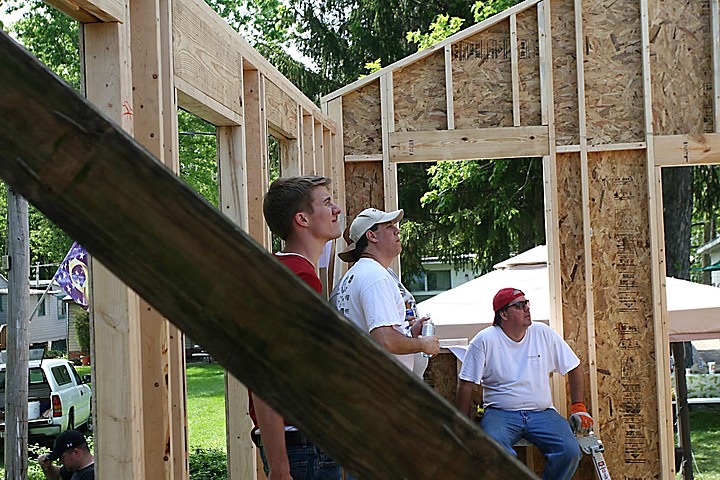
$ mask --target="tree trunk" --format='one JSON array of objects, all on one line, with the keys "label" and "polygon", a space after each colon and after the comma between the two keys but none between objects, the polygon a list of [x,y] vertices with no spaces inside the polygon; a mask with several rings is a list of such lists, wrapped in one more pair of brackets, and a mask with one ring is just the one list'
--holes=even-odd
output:
[{"label": "tree trunk", "polygon": [[689,280],[690,262],[690,244],[692,213],[692,201],[693,167],[673,167],[662,169],[665,241],[667,275],[677,278]]}]

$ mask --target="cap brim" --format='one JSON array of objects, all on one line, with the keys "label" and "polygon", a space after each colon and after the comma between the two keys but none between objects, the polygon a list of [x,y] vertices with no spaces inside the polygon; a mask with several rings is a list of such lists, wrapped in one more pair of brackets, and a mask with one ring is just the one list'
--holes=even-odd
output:
[{"label": "cap brim", "polygon": [[342,260],[349,263],[357,260],[355,256],[356,243],[352,243],[349,245],[338,254],[338,257]]},{"label": "cap brim", "polygon": [[403,208],[395,211],[387,213],[379,220],[375,224],[385,223],[392,222],[397,222],[401,220],[404,216],[404,212]]}]

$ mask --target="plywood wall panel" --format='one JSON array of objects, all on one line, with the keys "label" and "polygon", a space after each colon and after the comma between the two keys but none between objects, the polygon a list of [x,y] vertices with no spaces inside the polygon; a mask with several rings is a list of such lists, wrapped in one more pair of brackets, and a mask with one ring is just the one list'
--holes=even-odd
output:
[{"label": "plywood wall panel", "polygon": [[561,282],[563,293],[563,329],[566,340],[580,358],[583,365],[587,366],[587,331],[586,326],[585,263],[583,231],[581,166],[579,153],[557,155],[558,210]]},{"label": "plywood wall panel", "polygon": [[380,86],[378,80],[359,89],[349,93],[343,97],[343,111],[342,115],[343,125],[344,155],[370,155],[382,153],[381,117],[380,96]]},{"label": "plywood wall panel", "polygon": [[[558,215],[559,229],[560,269],[562,298],[563,334],[566,341],[580,359],[580,365],[583,370],[585,387],[584,398],[587,406],[590,410],[596,401],[591,395],[589,370],[594,367],[590,362],[590,354],[588,345],[586,277],[583,226],[581,158],[579,153],[557,154]],[[586,456],[579,466],[577,478],[595,478],[592,462]],[[600,437],[605,438],[602,431]]]},{"label": "plywood wall panel", "polygon": [[613,143],[627,143],[644,141],[644,117],[640,15],[639,2],[632,0],[606,1],[583,2],[583,42],[585,66],[585,91],[588,145],[594,145]]},{"label": "plywood wall panel", "polygon": [[591,175],[589,186],[590,212],[593,229],[592,246],[598,390],[599,421],[603,439],[613,439],[605,442],[605,456],[611,472],[622,472],[625,478],[655,478],[660,471],[655,348],[652,297],[650,245],[648,217],[648,185],[645,151],[619,151],[589,154],[588,164]]},{"label": "plywood wall panel", "polygon": [[554,95],[555,104],[554,109],[556,141],[556,145],[579,145],[578,100],[575,43],[575,26],[573,2],[562,0],[551,0],[551,21]]},{"label": "plywood wall panel", "polygon": [[537,10],[533,8],[517,14],[517,42],[518,58],[520,126],[541,125],[541,105],[539,51]]},{"label": "plywood wall panel", "polygon": [[710,27],[710,0],[676,0],[671,2],[650,2],[650,36],[654,132],[663,135],[686,134],[697,134],[713,131],[712,76],[712,39]]},{"label": "plywood wall panel", "polygon": [[395,122],[394,131],[416,131],[443,130],[447,129],[447,111],[444,52],[441,50],[431,55],[411,64],[393,73],[393,87]]},{"label": "plywood wall panel", "polygon": [[346,211],[347,225],[348,227],[353,218],[364,209],[372,207],[382,209],[384,208],[384,188],[382,162],[355,162],[345,164]]},{"label": "plywood wall panel", "polygon": [[451,52],[452,64],[455,129],[463,129],[513,126],[512,83],[509,25],[509,21],[504,21],[466,39],[453,44]]}]

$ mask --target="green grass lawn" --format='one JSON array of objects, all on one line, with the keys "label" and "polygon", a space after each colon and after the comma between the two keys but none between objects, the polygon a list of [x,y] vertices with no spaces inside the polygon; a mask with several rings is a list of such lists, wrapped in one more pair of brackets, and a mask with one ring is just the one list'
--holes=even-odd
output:
[{"label": "green grass lawn", "polygon": [[188,366],[186,371],[187,379],[188,438],[189,448],[198,447],[208,448],[215,447],[225,450],[226,443],[225,426],[225,393],[224,370],[219,364],[192,364]]},{"label": "green grass lawn", "polygon": [[700,480],[720,480],[720,411],[715,409],[711,410],[698,410],[690,412],[691,436],[691,441],[695,464],[693,470],[695,479]]}]

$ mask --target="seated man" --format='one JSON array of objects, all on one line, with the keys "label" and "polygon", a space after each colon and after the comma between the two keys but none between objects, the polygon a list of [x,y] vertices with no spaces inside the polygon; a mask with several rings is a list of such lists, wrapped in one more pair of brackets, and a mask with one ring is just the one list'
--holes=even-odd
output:
[{"label": "seated man", "polygon": [[536,445],[545,456],[546,464],[542,478],[550,480],[571,479],[583,454],[568,423],[553,407],[549,377],[551,372],[556,371],[568,377],[572,402],[570,421],[577,432],[586,433],[592,428],[593,420],[587,413],[583,400],[583,377],[578,358],[563,339],[554,331],[542,323],[532,323],[529,304],[522,291],[512,288],[503,288],[494,296],[493,305],[495,316],[493,326],[478,333],[470,343],[459,376],[460,380],[456,400],[457,407],[473,420],[472,395],[476,385],[482,385],[485,412],[480,425],[487,434],[512,454],[516,455],[513,446],[521,437]]}]

